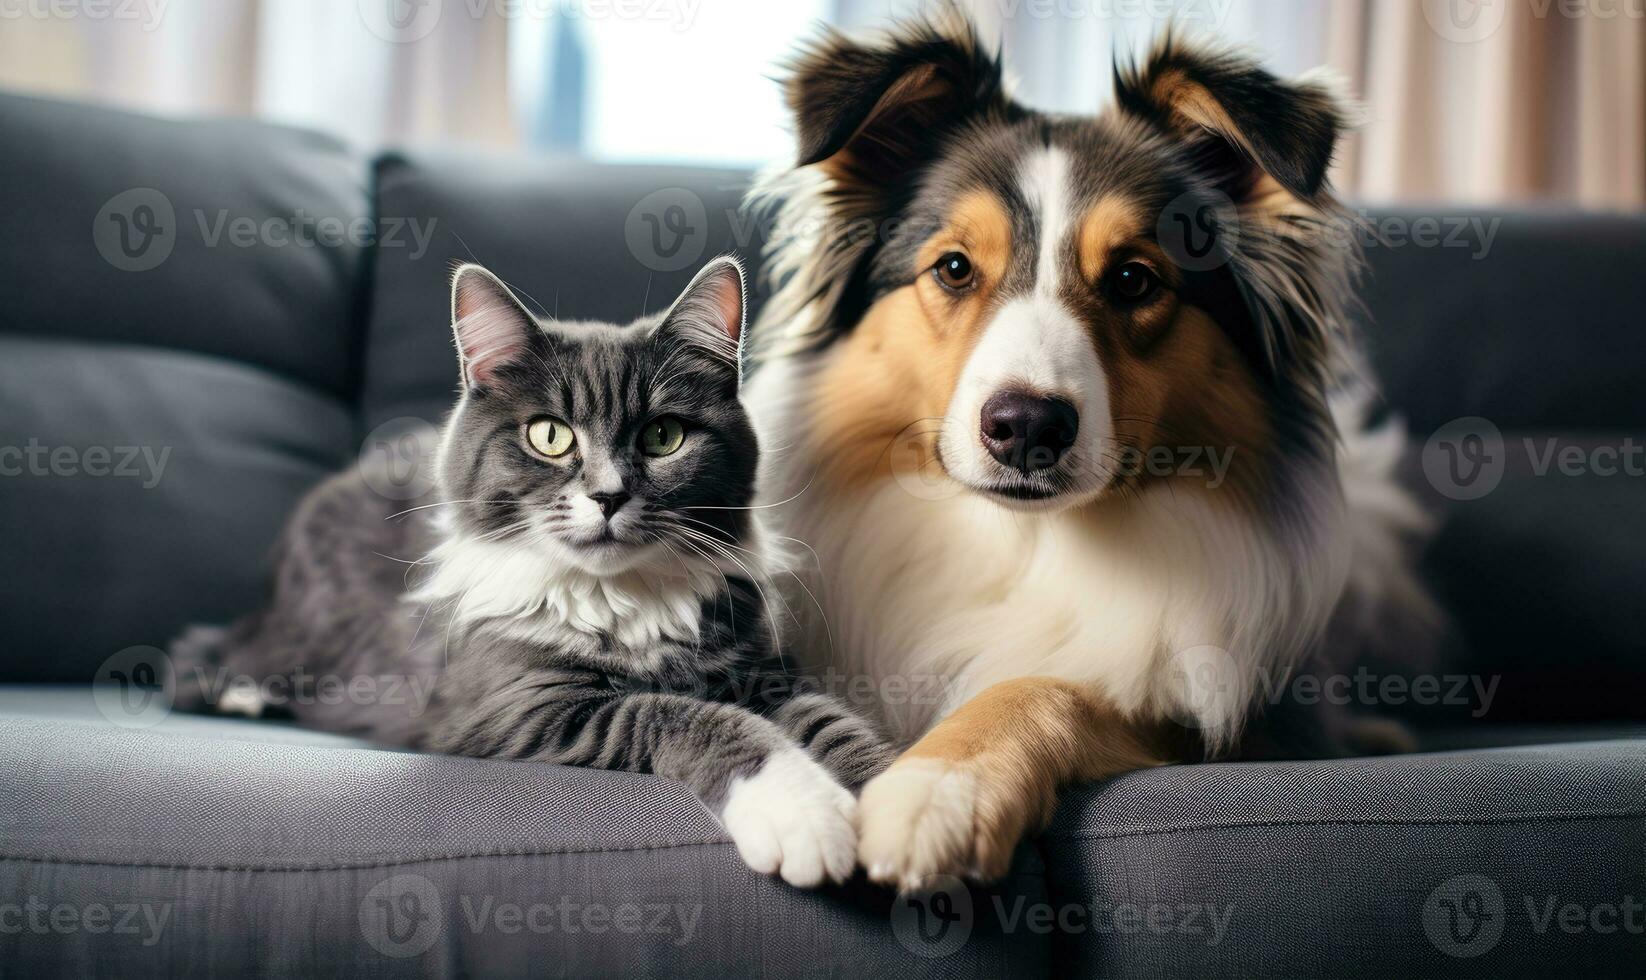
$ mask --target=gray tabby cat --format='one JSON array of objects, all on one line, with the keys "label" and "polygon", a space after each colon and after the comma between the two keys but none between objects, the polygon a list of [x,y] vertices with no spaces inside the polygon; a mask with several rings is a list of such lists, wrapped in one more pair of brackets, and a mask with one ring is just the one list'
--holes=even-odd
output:
[{"label": "gray tabby cat", "polygon": [[[226,631],[196,627],[173,645],[179,704],[221,710],[283,707],[301,724],[434,751],[660,773],[684,782],[719,816],[749,866],[806,887],[848,877],[855,863],[855,789],[890,762],[892,752],[868,722],[788,675],[777,652],[779,627],[765,601],[773,558],[753,508],[757,440],[738,397],[745,302],[742,269],[728,257],[705,267],[668,311],[627,326],[539,321],[491,273],[470,264],[454,275],[453,317],[463,385],[437,454],[438,486],[428,501],[391,501],[371,489],[374,475],[359,466],[322,484],[303,501],[280,543],[271,602]],[[246,691],[281,691],[278,706]],[[406,693],[433,688],[425,708]],[[351,682],[374,697],[340,696]]]}]

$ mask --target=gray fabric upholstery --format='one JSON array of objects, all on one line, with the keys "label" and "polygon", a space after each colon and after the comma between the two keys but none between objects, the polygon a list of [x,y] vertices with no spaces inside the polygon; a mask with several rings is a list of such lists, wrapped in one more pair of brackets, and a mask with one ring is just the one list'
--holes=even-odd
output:
[{"label": "gray fabric upholstery", "polygon": [[0,448],[0,470],[0,530],[8,558],[0,567],[0,675],[11,681],[89,680],[104,660],[135,644],[162,646],[189,621],[223,622],[251,607],[260,597],[268,552],[289,510],[311,485],[349,460],[354,443],[353,418],[334,398],[247,363],[145,346],[0,335]]},{"label": "gray fabric upholstery", "polygon": [[[1489,715],[1482,719],[1460,706],[1413,713],[1423,722],[1458,724],[1646,717],[1646,571],[1637,543],[1646,530],[1646,402],[1638,393],[1646,352],[1638,324],[1646,299],[1646,216],[1555,211],[1504,213],[1432,207],[1372,212],[1371,219],[1386,241],[1368,246],[1363,335],[1388,407],[1404,418],[1412,434],[1412,487],[1440,523],[1426,563],[1430,579],[1467,640],[1442,670],[1501,678]],[[1456,438],[1448,422],[1480,417],[1502,434],[1501,481],[1476,499],[1450,499],[1425,477],[1420,462],[1427,440]],[[1584,466],[1570,474],[1546,463],[1546,453],[1623,449],[1635,445],[1634,474]],[[1428,449],[1431,464],[1444,459],[1440,443]]]},{"label": "gray fabric upholstery", "polygon": [[[94,933],[82,928],[0,930],[0,963],[19,974],[416,975],[811,975],[1038,976],[1049,970],[1047,938],[976,929],[961,955],[933,960],[904,945],[892,928],[891,895],[859,885],[814,894],[748,871],[711,816],[678,784],[656,777],[505,761],[464,759],[326,745],[250,741],[220,718],[189,731],[139,731],[92,723],[71,694],[55,698],[71,719],[0,716],[0,900],[82,908],[95,904],[146,909],[155,926],[136,919],[134,933]],[[1010,900],[1043,901],[1043,875],[1029,872],[1005,887]]]},{"label": "gray fabric upholstery", "polygon": [[[1178,767],[1120,777],[1104,787],[1072,794],[1043,844],[1052,904],[1222,909],[1229,926],[1221,942],[1185,931],[1140,929],[1121,940],[1078,934],[1057,941],[1058,962],[1072,972],[1093,976],[1470,976],[1635,975],[1646,960],[1646,886],[1646,741],[1574,744],[1330,762]],[[1469,892],[1481,896],[1480,914],[1449,911],[1447,902],[1467,902]],[[1549,914],[1570,906],[1581,910],[1578,929]]]}]

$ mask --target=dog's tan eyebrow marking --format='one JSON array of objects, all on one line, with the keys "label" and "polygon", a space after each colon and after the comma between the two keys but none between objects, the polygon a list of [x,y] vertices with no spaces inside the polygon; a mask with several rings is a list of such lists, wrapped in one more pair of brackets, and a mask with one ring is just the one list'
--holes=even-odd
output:
[{"label": "dog's tan eyebrow marking", "polygon": [[966,192],[955,202],[943,227],[924,244],[918,253],[914,273],[918,275],[935,264],[944,253],[961,246],[973,263],[992,282],[999,282],[1009,266],[1012,243],[1011,222],[1005,203],[996,194],[979,189]]},{"label": "dog's tan eyebrow marking", "polygon": [[1078,239],[1078,257],[1080,273],[1086,282],[1095,282],[1107,266],[1110,257],[1122,248],[1133,248],[1146,256],[1163,258],[1147,239],[1148,223],[1145,213],[1135,200],[1121,194],[1110,194],[1101,198],[1087,210],[1081,221]]}]

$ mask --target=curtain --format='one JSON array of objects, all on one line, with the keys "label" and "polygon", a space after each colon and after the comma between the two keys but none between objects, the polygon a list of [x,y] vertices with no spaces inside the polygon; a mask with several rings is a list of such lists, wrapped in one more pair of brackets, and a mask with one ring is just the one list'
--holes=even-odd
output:
[{"label": "curtain", "polygon": [[[461,4],[415,6],[415,0],[142,0],[90,6],[76,16],[53,16],[51,4],[14,4],[0,23],[0,85],[166,113],[255,115],[341,134],[360,145],[446,140],[499,145],[517,144],[520,137],[510,98],[508,25],[498,4],[483,4],[477,17]],[[441,16],[425,35],[415,23],[397,31],[387,16],[397,3],[409,10],[431,11]]]},{"label": "curtain", "polygon": [[[788,142],[771,68],[819,16],[855,29],[922,9],[922,0],[673,0],[663,21],[599,17],[570,0],[128,0],[84,6],[79,16],[51,15],[76,4],[29,0],[0,5],[0,86],[94,99],[157,112],[251,114],[340,133],[363,146],[448,140],[505,146],[530,145],[609,158],[751,163],[784,157]],[[1646,207],[1646,0],[962,0],[988,39],[1002,46],[1015,89],[1026,103],[1055,111],[1096,112],[1107,100],[1114,60],[1141,53],[1168,23],[1244,45],[1282,75],[1324,64],[1341,76],[1362,107],[1360,128],[1346,139],[1334,172],[1345,195],[1368,204],[1421,198],[1492,204],[1555,199],[1604,209]]]}]

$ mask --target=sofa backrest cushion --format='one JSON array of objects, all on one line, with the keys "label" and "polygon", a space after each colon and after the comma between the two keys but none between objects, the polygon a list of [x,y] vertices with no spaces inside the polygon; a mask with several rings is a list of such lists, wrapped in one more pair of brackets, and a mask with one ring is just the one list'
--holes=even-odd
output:
[{"label": "sofa backrest cushion", "polygon": [[[757,241],[753,220],[738,210],[749,176],[736,170],[607,165],[560,158],[449,152],[389,155],[376,168],[380,220],[425,229],[427,246],[391,247],[386,240],[376,251],[361,404],[364,430],[398,433],[415,419],[437,426],[455,398],[458,368],[449,327],[449,282],[455,264],[478,261],[500,276],[541,314],[625,323],[669,304],[702,264],[718,254],[735,253],[745,260],[753,289]],[[758,309],[756,294],[749,312],[751,322]]]},{"label": "sofa backrest cushion", "polygon": [[1374,212],[1370,216],[1383,242],[1369,244],[1363,336],[1390,407],[1403,417],[1411,432],[1410,485],[1442,522],[1428,553],[1427,572],[1466,641],[1458,659],[1444,668],[1499,686],[1484,714],[1478,697],[1423,713],[1454,722],[1646,718],[1646,442],[1646,318],[1646,217],[1549,211],[1496,213],[1434,207]]},{"label": "sofa backrest cushion", "polygon": [[44,99],[0,96],[0,352],[0,594],[0,679],[83,681],[108,657],[133,644],[162,645],[188,621],[222,621],[256,602],[270,544],[294,501],[321,475],[342,465],[355,449],[352,405],[358,376],[365,262],[371,235],[367,161],[336,142],[304,131],[239,121],[174,121]]}]

